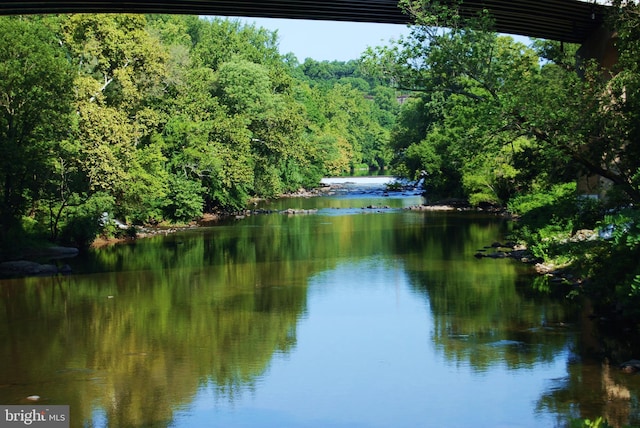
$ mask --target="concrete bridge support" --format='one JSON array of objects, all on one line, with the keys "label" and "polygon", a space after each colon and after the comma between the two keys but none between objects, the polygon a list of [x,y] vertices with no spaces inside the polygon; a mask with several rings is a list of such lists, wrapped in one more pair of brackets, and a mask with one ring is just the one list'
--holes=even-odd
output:
[{"label": "concrete bridge support", "polygon": [[[608,80],[614,75],[614,68],[618,61],[619,55],[616,44],[617,40],[617,33],[606,28],[602,25],[588,37],[577,52],[578,66],[583,63],[594,59],[600,66],[604,78]],[[582,176],[577,179],[577,193],[584,195],[589,195],[593,197],[602,198],[606,197],[606,193],[612,187],[612,183],[609,179],[596,175],[591,176]],[[577,71],[581,73],[580,66]]]},{"label": "concrete bridge support", "polygon": [[592,33],[583,43],[577,53],[579,61],[583,61],[596,60],[603,70],[609,71],[609,76],[617,63],[619,55],[616,45],[617,37],[617,33],[608,29],[603,24]]}]

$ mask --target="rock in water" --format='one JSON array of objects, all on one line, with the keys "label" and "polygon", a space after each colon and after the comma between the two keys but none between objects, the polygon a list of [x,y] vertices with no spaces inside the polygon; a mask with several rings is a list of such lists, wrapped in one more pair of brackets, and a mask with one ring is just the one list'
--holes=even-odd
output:
[{"label": "rock in water", "polygon": [[621,364],[620,367],[621,370],[626,373],[635,373],[639,371],[640,371],[640,360],[637,360],[633,359],[635,360],[630,360]]}]

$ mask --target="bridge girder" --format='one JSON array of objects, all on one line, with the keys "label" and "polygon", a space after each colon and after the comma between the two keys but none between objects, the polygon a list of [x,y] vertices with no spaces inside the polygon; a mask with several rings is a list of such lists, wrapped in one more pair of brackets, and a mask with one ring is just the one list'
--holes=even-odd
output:
[{"label": "bridge girder", "polygon": [[[110,0],[88,0],[38,1],[11,0],[0,2],[0,15],[75,13],[138,13],[189,14],[196,15],[281,18],[401,24],[409,24],[408,17],[397,7],[397,0],[136,0],[132,1]],[[497,32],[576,43],[582,43],[602,24],[605,8],[599,5],[576,0],[464,0],[461,11],[463,15],[473,14],[486,8],[495,19]]]}]

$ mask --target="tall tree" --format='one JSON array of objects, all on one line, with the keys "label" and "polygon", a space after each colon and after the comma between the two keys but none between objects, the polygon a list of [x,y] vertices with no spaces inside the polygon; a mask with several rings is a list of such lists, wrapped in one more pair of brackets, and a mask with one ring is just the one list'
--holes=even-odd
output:
[{"label": "tall tree", "polygon": [[71,109],[72,84],[74,73],[54,34],[44,22],[36,18],[0,18],[0,236],[6,242],[8,232],[20,230],[20,218],[32,203],[36,201],[48,176],[53,173],[53,165],[59,141],[69,132],[69,113]]},{"label": "tall tree", "polygon": [[236,58],[267,66],[271,66],[280,63],[281,59],[278,49],[277,33],[252,25],[246,25],[236,20],[225,20],[217,19],[201,21],[197,31],[197,35],[192,38],[197,42],[194,47],[193,54],[198,64],[216,70],[224,63]]},{"label": "tall tree", "polygon": [[511,118],[508,110],[519,87],[529,81],[538,68],[537,57],[533,51],[507,37],[502,37],[486,29],[492,24],[488,16],[482,15],[466,22],[462,21],[454,5],[441,6],[437,3],[409,1],[403,3],[405,10],[413,16],[417,23],[412,29],[411,35],[391,47],[368,51],[365,57],[365,69],[387,77],[389,83],[421,93],[420,101],[406,104],[393,135],[397,156],[394,162],[399,172],[415,180],[424,172],[428,173],[427,188],[434,195],[452,196],[467,195],[474,202],[500,202],[515,190],[514,171],[504,174],[507,161],[495,166],[495,160],[504,159],[504,148],[519,137],[508,126]]},{"label": "tall tree", "polygon": [[[76,107],[78,114],[76,140],[78,156],[76,160],[88,179],[88,194],[95,192],[106,192],[115,198],[118,214],[133,220],[145,221],[150,217],[145,212],[155,210],[167,193],[167,175],[160,173],[162,162],[161,147],[154,147],[159,141],[150,137],[160,131],[163,119],[156,106],[165,93],[168,82],[166,62],[168,55],[158,39],[147,30],[145,17],[141,15],[105,15],[72,15],[64,24],[65,40],[79,72],[79,76],[76,80]],[[157,211],[151,217],[158,217]]]}]

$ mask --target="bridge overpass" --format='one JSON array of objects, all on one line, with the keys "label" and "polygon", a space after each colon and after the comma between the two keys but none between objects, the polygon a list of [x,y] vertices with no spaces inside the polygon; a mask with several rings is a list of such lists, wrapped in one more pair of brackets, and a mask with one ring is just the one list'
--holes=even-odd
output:
[{"label": "bridge overpass", "polygon": [[[405,24],[409,23],[408,18],[397,6],[397,0],[134,0],[130,1],[116,0],[73,0],[51,1],[10,0],[0,2],[0,15],[67,13],[146,13],[179,14],[300,19]],[[461,11],[463,15],[471,15],[486,8],[496,20],[496,32],[582,44],[603,23],[605,8],[592,1],[564,0],[464,0]]]}]

